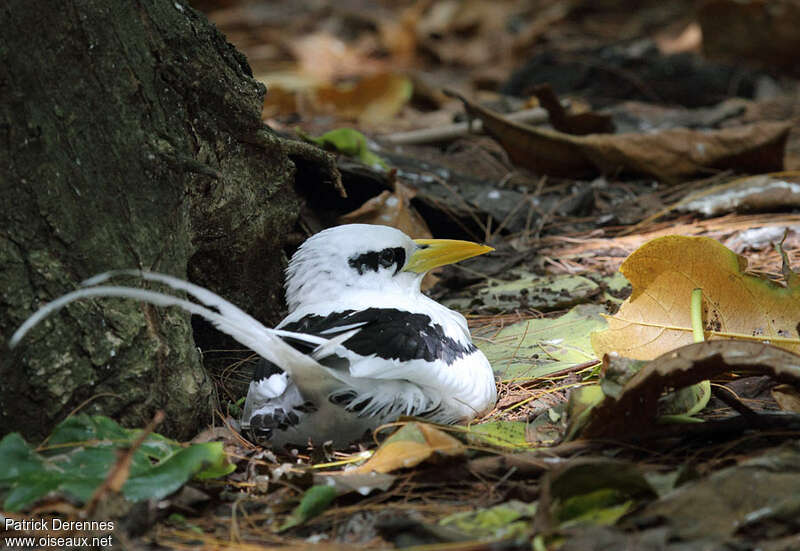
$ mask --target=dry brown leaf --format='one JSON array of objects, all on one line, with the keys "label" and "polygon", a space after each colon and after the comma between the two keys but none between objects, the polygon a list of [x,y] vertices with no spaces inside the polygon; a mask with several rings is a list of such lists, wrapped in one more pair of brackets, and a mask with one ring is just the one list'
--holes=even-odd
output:
[{"label": "dry brown leaf", "polygon": [[510,121],[495,112],[461,98],[468,113],[482,121],[484,130],[500,142],[515,163],[540,173],[575,178],[591,177],[598,173],[613,174],[620,172],[652,176],[664,180],[691,175],[707,169],[733,169],[745,172],[769,172],[782,170],[785,144],[792,124],[783,122],[765,122],[704,132],[685,129],[673,129],[644,134],[634,133],[608,135],[598,134],[576,136]]},{"label": "dry brown leaf", "polygon": [[796,386],[788,384],[782,384],[771,389],[771,394],[773,398],[777,403],[781,410],[796,413],[800,413],[800,391]]},{"label": "dry brown leaf", "polygon": [[596,133],[614,133],[615,127],[611,115],[607,113],[594,112],[590,110],[574,113],[566,110],[549,84],[544,84],[535,87],[533,93],[538,99],[540,104],[548,113],[550,124],[558,131],[574,135],[586,135]]},{"label": "dry brown leaf", "polygon": [[669,352],[650,362],[625,384],[617,399],[608,397],[593,409],[587,423],[581,431],[581,436],[586,438],[623,437],[643,434],[657,422],[659,398],[666,389],[680,389],[731,371],[747,374],[764,374],[778,381],[796,384],[800,383],[800,356],[777,347],[756,342],[716,340],[692,344]]},{"label": "dry brown leaf", "polygon": [[366,77],[353,86],[339,86],[325,87],[318,89],[314,95],[313,101],[322,109],[331,109],[337,116],[355,118],[364,123],[374,123],[391,119],[411,99],[412,87],[409,79],[400,75],[389,73],[381,73]]},{"label": "dry brown leaf", "polygon": [[386,473],[400,469],[413,467],[437,455],[450,457],[464,455],[467,449],[460,441],[431,425],[415,422],[404,425],[384,442],[367,462],[350,472],[359,473],[367,473],[371,472]]},{"label": "dry brown leaf", "polygon": [[353,84],[317,84],[314,80],[304,79],[296,79],[300,86],[296,88],[287,88],[279,83],[288,81],[283,74],[276,84],[269,74],[258,78],[267,84],[268,92],[265,98],[262,116],[266,117],[289,114],[302,111],[305,116],[310,116],[322,114],[333,115],[340,119],[357,120],[363,124],[373,124],[393,118],[411,98],[412,88],[410,80],[403,76],[391,73],[379,73],[364,78]]},{"label": "dry brown leaf", "polygon": [[387,190],[365,202],[362,206],[354,211],[342,215],[339,219],[339,223],[344,224],[358,223],[386,225],[399,229],[414,239],[421,239],[433,237],[425,221],[411,205],[410,201],[416,194],[416,190],[397,182],[394,193]]},{"label": "dry brown leaf", "polygon": [[665,236],[646,243],[629,256],[619,269],[633,286],[632,295],[625,301],[616,315],[608,317],[609,329],[592,334],[592,346],[598,355],[614,352],[629,358],[647,360],[692,342],[690,299],[693,289],[702,288],[705,329],[709,338],[718,338],[719,333],[745,335],[800,353],[800,285],[790,289],[771,281],[744,273],[748,261],[714,240],[703,237]]}]

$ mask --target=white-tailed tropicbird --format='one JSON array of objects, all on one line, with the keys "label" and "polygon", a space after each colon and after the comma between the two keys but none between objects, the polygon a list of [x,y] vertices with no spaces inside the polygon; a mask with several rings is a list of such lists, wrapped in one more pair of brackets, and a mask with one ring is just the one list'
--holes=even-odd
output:
[{"label": "white-tailed tropicbird", "polygon": [[[497,399],[493,372],[485,355],[474,346],[464,317],[422,294],[419,284],[430,269],[488,252],[492,248],[464,241],[429,239],[413,240],[397,229],[375,225],[353,224],[329,228],[307,239],[293,256],[287,270],[286,291],[289,314],[275,329],[269,329],[243,311],[207,289],[167,275],[138,271],[108,272],[87,280],[82,289],[66,294],[41,308],[12,335],[12,347],[40,320],[76,298],[112,296],[133,298],[161,306],[178,306],[204,318],[261,356],[249,388],[240,425],[256,439],[275,445],[333,442],[338,447],[362,438],[370,430],[401,415],[417,416],[444,423],[465,422],[490,410]],[[100,284],[121,273],[134,274],[185,292],[203,305],[167,294],[136,288]]]}]

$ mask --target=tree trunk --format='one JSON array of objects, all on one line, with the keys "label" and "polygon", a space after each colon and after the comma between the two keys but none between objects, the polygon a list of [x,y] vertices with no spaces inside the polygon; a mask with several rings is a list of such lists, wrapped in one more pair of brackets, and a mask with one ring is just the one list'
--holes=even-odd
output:
[{"label": "tree trunk", "polygon": [[[77,287],[81,280],[109,269],[140,268],[187,277],[207,286],[266,321],[276,321],[282,308],[283,244],[298,215],[299,203],[292,186],[295,173],[289,147],[260,122],[264,87],[253,79],[247,62],[203,16],[178,0],[137,0],[109,3],[103,0],[66,0],[58,4],[28,0],[6,0],[0,7],[0,279],[0,332],[4,340],[42,303]],[[40,437],[72,410],[90,399],[83,411],[111,415],[131,426],[142,425],[159,408],[168,414],[161,431],[181,439],[190,436],[211,418],[213,387],[196,352],[188,316],[178,310],[153,308],[131,301],[105,299],[74,302],[36,328],[12,354],[5,349],[0,367],[0,433],[15,429],[30,437]]]}]

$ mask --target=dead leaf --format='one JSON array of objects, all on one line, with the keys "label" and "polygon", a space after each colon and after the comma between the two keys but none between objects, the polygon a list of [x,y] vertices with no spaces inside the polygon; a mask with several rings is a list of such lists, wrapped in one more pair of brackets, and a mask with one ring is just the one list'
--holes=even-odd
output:
[{"label": "dead leaf", "polygon": [[390,73],[381,73],[366,77],[354,85],[344,86],[332,86],[319,88],[313,96],[313,100],[321,110],[334,113],[339,117],[354,118],[365,124],[381,122],[393,118],[412,96],[412,86],[410,80],[403,76]]},{"label": "dead leaf", "polygon": [[435,456],[444,456],[451,457],[463,455],[466,451],[466,447],[457,439],[428,424],[413,422],[405,425],[398,430],[383,443],[368,461],[351,472],[356,473],[367,473],[371,472],[386,473],[400,469],[413,467]]},{"label": "dead leaf", "polygon": [[708,216],[714,216],[733,211],[759,211],[772,212],[783,209],[800,207],[800,170],[782,172],[745,177],[695,193],[680,202],[676,210],[683,212],[695,212]]},{"label": "dead leaf", "polygon": [[538,99],[541,106],[548,112],[550,124],[558,131],[574,135],[584,135],[596,133],[612,133],[616,130],[610,114],[590,111],[575,113],[568,112],[562,105],[549,83],[534,87],[533,93]]},{"label": "dead leaf", "polygon": [[757,173],[782,170],[784,149],[792,124],[783,122],[766,122],[703,132],[684,129],[673,129],[649,133],[633,133],[610,135],[573,136],[557,131],[533,127],[506,119],[495,112],[458,96],[462,100],[469,115],[481,120],[485,131],[499,141],[514,162],[539,173],[574,178],[592,177],[599,173],[614,174],[619,172],[652,176],[666,181],[710,169],[730,169]]},{"label": "dead leaf", "polygon": [[781,410],[796,413],[800,413],[800,392],[796,386],[785,384],[774,386],[771,390],[771,394],[773,398],[777,403]]},{"label": "dead leaf", "polygon": [[[704,541],[691,549],[724,549],[729,546],[722,542],[740,542],[749,540],[745,534],[768,534],[769,542],[779,542],[782,536],[797,533],[796,524],[798,508],[800,450],[796,440],[713,473],[707,477],[680,485],[673,491],[633,514],[626,524],[628,528],[655,526],[673,542]],[[787,545],[749,544],[750,549],[797,549],[797,540],[784,539]],[[630,548],[639,548],[634,543]]]},{"label": "dead leaf", "polygon": [[727,340],[716,340],[692,344],[669,352],[650,362],[625,384],[617,399],[608,397],[593,408],[580,435],[586,438],[612,438],[629,437],[644,434],[654,426],[659,412],[659,399],[664,391],[671,389],[679,389],[731,372],[750,375],[755,374],[767,375],[778,381],[795,384],[800,383],[800,356],[780,348],[763,343]]},{"label": "dead leaf", "polygon": [[339,219],[339,223],[344,224],[358,223],[386,225],[399,229],[414,239],[421,239],[433,237],[425,221],[410,204],[417,191],[396,181],[394,194],[387,190],[365,202],[362,206],[354,211],[342,215]]},{"label": "dead leaf", "polygon": [[339,119],[356,120],[365,125],[379,123],[393,118],[412,97],[412,85],[408,78],[392,73],[378,73],[349,84],[333,84],[301,79],[297,88],[288,87],[284,78],[275,82],[269,74],[258,78],[268,86],[268,92],[265,98],[262,116],[264,118],[301,112],[306,116],[321,115],[333,115]]},{"label": "dead leaf", "polygon": [[622,305],[616,315],[607,317],[609,329],[592,334],[592,347],[598,355],[614,352],[628,358],[648,360],[661,354],[692,342],[690,311],[690,296],[693,289],[702,288],[706,336],[711,339],[734,335],[769,342],[795,352],[800,352],[798,325],[800,321],[800,285],[784,287],[775,282],[744,273],[748,261],[714,240],[704,237],[667,236],[650,241],[632,253],[619,269],[632,285],[632,294]]}]

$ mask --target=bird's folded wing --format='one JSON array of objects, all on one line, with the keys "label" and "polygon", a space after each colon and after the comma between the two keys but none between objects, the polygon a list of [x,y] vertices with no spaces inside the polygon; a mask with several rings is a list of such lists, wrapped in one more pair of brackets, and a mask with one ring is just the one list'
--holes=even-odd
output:
[{"label": "bird's folded wing", "polygon": [[359,330],[349,338],[340,341],[349,353],[344,357],[348,360],[351,374],[358,377],[403,378],[403,365],[410,365],[416,361],[450,365],[458,359],[473,352],[475,348],[470,341],[462,342],[449,336],[439,324],[434,323],[428,315],[391,308],[369,308],[362,310],[347,310],[321,315],[310,313],[281,325],[285,329],[320,336],[330,336],[357,326]]}]

